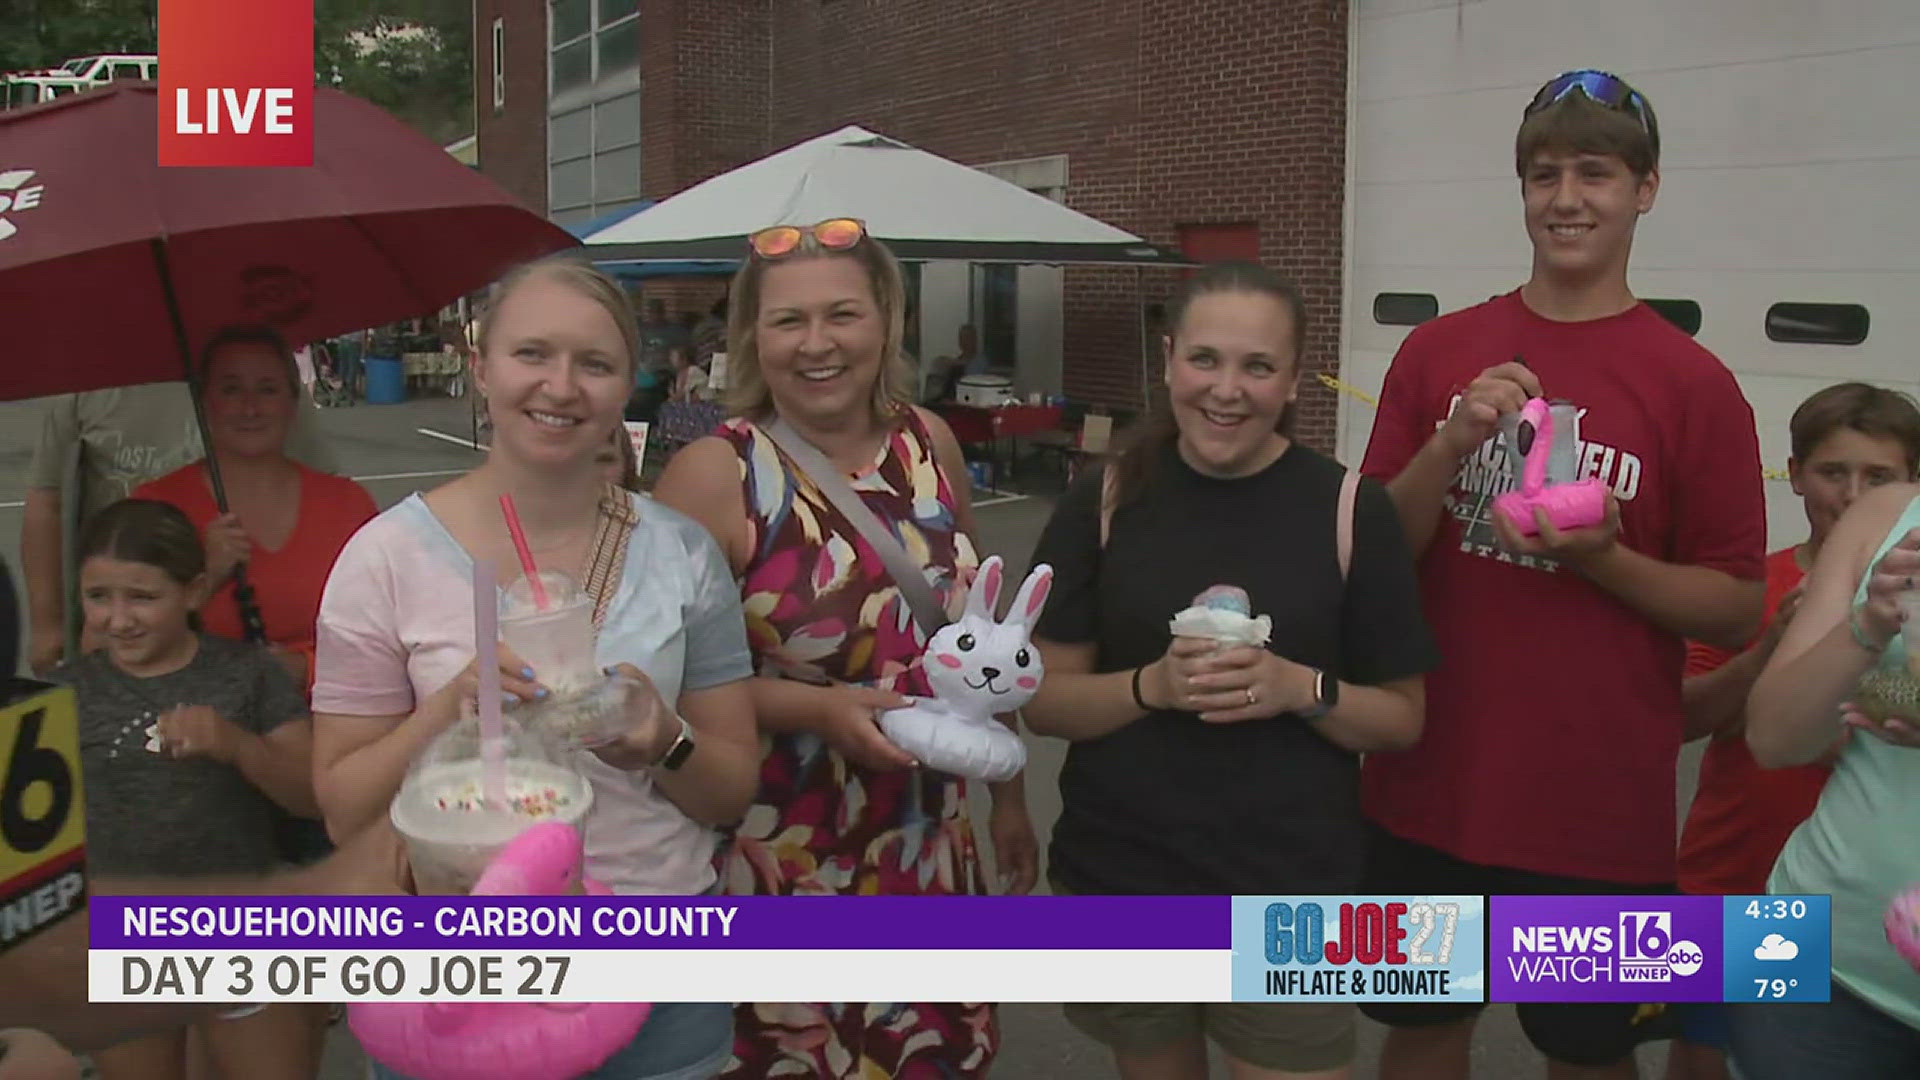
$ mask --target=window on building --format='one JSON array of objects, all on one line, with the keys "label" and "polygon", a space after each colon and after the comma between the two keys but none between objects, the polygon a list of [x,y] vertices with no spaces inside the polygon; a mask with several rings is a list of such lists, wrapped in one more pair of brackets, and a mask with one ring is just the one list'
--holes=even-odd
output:
[{"label": "window on building", "polygon": [[491,38],[492,105],[496,112],[503,110],[505,103],[505,72],[504,55],[505,49],[504,18],[497,17],[492,21]]},{"label": "window on building", "polygon": [[1373,318],[1378,324],[1393,326],[1416,326],[1437,316],[1439,304],[1436,297],[1430,294],[1384,292],[1376,295],[1373,302]]},{"label": "window on building", "polygon": [[1018,266],[997,263],[980,266],[980,305],[982,326],[977,328],[979,334],[977,344],[981,355],[991,364],[999,367],[1014,368],[1018,362],[1018,303],[1019,299]]},{"label": "window on building", "polygon": [[592,80],[592,64],[591,43],[583,39],[553,50],[550,71],[552,93],[556,97],[588,86]]},{"label": "window on building", "polygon": [[1702,311],[1698,302],[1682,299],[1649,299],[1644,301],[1655,311],[1684,332],[1691,336],[1697,335],[1702,323]]},{"label": "window on building", "polygon": [[1870,324],[1869,312],[1864,306],[1853,304],[1782,302],[1771,306],[1766,313],[1765,328],[1768,338],[1774,341],[1792,343],[1855,345],[1862,343],[1868,335]]},{"label": "window on building", "polygon": [[639,23],[637,18],[629,18],[618,25],[601,30],[596,37],[596,65],[597,79],[637,69],[639,58]]},{"label": "window on building", "polygon": [[549,214],[557,223],[574,224],[636,205],[641,195],[641,125],[639,100],[640,26],[637,0],[551,0],[549,23]]},{"label": "window on building", "polygon": [[592,19],[591,0],[553,0],[550,8],[552,41],[556,47],[565,42],[583,37],[590,32]]}]

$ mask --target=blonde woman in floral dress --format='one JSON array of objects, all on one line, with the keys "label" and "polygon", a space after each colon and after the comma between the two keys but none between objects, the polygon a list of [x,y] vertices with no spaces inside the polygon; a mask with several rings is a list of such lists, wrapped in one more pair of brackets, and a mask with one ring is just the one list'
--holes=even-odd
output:
[{"label": "blonde woman in floral dress", "polygon": [[[764,429],[778,417],[815,447],[926,572],[936,595],[956,613],[978,564],[961,452],[943,420],[907,403],[911,380],[900,352],[904,298],[898,264],[855,220],[763,230],[733,287],[728,349],[733,419],[676,455],[656,487],[655,498],[698,519],[716,536],[740,581],[748,635],[760,676],[752,685],[766,748],[756,802],[721,857],[723,887],[731,894],[983,894],[990,890],[970,819],[965,781],[922,768],[880,733],[875,712],[929,691],[917,666],[925,636],[878,555],[816,485],[779,450]],[[999,1045],[992,1004],[864,1003],[748,1004],[737,1007],[735,1057],[725,1077],[946,1078],[986,1076]],[[991,832],[1003,891],[1026,892],[1035,880],[1036,847],[1019,778],[992,786]]]}]

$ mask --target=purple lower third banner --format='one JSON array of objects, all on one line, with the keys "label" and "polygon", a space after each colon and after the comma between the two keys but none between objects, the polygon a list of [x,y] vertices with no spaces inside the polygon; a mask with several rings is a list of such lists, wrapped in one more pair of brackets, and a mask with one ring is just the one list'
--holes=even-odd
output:
[{"label": "purple lower third banner", "polygon": [[1227,896],[1061,897],[604,897],[548,898],[397,896],[389,898],[295,897],[97,897],[89,905],[91,949],[275,949],[312,947],[318,940],[335,949],[555,948],[568,949],[1010,949],[1231,950],[1233,899]]}]

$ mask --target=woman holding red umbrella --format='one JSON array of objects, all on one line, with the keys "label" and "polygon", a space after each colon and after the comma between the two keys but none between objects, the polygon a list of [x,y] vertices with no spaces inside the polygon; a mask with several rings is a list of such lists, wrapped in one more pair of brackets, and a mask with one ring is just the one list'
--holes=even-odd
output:
[{"label": "woman holding red umbrella", "polygon": [[202,533],[209,558],[209,575],[216,589],[202,613],[206,631],[220,637],[245,638],[246,630],[236,590],[235,570],[244,566],[268,643],[304,691],[310,687],[315,625],[326,577],[345,542],[378,511],[368,491],[350,479],[316,471],[289,458],[284,447],[302,399],[293,354],[280,334],[266,327],[234,327],[220,333],[203,349],[200,384],[211,449],[226,490],[230,511],[219,510],[204,459],[137,487],[133,496],[168,502],[181,509]]}]

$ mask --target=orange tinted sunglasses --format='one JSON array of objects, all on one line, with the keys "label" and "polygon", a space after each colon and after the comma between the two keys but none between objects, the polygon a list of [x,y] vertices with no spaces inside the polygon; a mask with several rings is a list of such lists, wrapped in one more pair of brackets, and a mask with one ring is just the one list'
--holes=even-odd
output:
[{"label": "orange tinted sunglasses", "polygon": [[833,251],[842,251],[854,248],[866,235],[864,221],[851,218],[835,218],[811,226],[779,225],[756,231],[748,237],[751,250],[762,258],[777,259],[791,254],[800,247],[805,236],[810,234],[821,247]]}]

